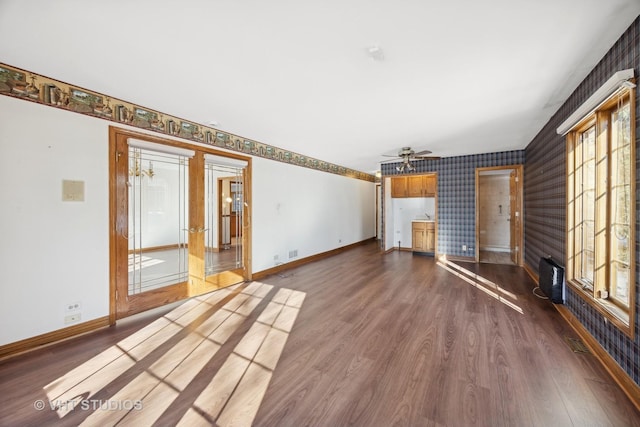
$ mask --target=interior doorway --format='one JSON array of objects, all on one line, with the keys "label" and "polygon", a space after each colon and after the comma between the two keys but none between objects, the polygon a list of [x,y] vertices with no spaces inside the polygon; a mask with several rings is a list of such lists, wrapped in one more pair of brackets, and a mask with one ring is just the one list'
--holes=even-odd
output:
[{"label": "interior doorway", "polygon": [[[110,321],[192,296],[251,279],[248,250],[250,238],[249,195],[244,186],[250,182],[250,159],[231,154],[222,156],[207,148],[203,148],[112,127],[110,131],[110,234],[111,282]],[[234,251],[221,251],[220,238],[224,233],[221,211],[226,207],[234,212],[236,243]],[[228,191],[222,195],[219,183],[225,180],[229,181]],[[232,196],[231,203],[224,203]]]},{"label": "interior doorway", "polygon": [[522,194],[523,190],[522,181],[522,165],[482,168],[476,168],[476,262],[504,264],[522,265]]}]

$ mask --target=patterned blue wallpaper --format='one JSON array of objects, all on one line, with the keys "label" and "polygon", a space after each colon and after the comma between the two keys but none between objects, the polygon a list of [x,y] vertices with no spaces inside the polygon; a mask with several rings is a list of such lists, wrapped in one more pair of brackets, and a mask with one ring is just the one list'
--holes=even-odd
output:
[{"label": "patterned blue wallpaper", "polygon": [[[475,168],[488,167],[519,165],[524,163],[524,150],[502,152],[444,158],[436,160],[425,160],[411,161],[415,169],[411,174],[421,174],[435,171],[438,175],[438,241],[437,245],[439,253],[456,256],[471,256],[472,251],[462,252],[462,245],[467,245],[470,249],[475,243]],[[396,164],[388,163],[381,166],[382,177],[395,175],[399,175],[395,168]]]},{"label": "patterned blue wallpaper", "polygon": [[[524,210],[525,262],[536,272],[540,256],[550,255],[561,264],[565,263],[566,202],[565,193],[566,151],[564,137],[557,135],[555,129],[606,81],[616,72],[623,69],[634,68],[636,76],[640,76],[640,18],[636,18],[634,22],[534,139],[525,149],[526,157],[524,176],[525,205]],[[640,385],[640,287],[639,283],[640,251],[637,238],[640,234],[640,228],[636,220],[636,318],[634,339],[630,339],[610,322],[605,322],[603,317],[570,288],[567,289],[566,305],[575,316],[636,383]],[[640,97],[636,97],[636,147],[640,139]],[[640,150],[636,148],[636,188],[640,191]],[[636,218],[640,218],[640,194],[636,194]]]}]

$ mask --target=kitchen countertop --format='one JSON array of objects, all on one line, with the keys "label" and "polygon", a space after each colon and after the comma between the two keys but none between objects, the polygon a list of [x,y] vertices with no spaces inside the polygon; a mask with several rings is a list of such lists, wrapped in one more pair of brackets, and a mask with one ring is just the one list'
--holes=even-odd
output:
[{"label": "kitchen countertop", "polygon": [[435,222],[435,220],[429,219],[413,219],[412,222]]}]

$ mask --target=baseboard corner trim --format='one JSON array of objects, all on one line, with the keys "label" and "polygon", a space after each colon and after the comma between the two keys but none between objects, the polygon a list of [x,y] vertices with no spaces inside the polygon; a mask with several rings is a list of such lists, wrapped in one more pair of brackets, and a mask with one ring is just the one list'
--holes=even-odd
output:
[{"label": "baseboard corner trim", "polygon": [[38,349],[64,340],[70,338],[102,328],[110,325],[109,316],[105,316],[85,322],[36,336],[0,346],[0,360],[16,356],[20,354]]},{"label": "baseboard corner trim", "polygon": [[525,263],[524,262],[523,267],[528,275],[529,275],[536,284],[539,284],[539,277],[528,263]]}]

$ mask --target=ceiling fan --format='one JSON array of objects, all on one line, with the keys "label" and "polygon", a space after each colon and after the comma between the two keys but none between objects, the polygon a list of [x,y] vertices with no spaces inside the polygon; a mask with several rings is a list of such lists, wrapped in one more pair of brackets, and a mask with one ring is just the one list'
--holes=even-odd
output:
[{"label": "ceiling fan", "polygon": [[435,156],[429,156],[432,152],[429,150],[424,150],[416,152],[410,147],[402,147],[398,152],[396,156],[390,155],[382,155],[388,157],[394,157],[394,159],[386,160],[381,163],[387,163],[394,162],[398,160],[402,160],[402,163],[398,166],[396,168],[397,171],[402,172],[408,171],[409,172],[415,170],[415,167],[411,164],[411,160],[429,160],[438,159],[441,157]]}]

